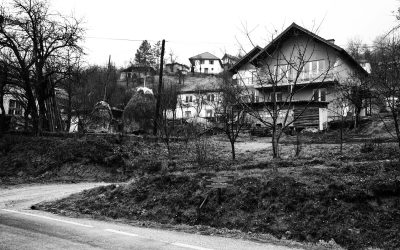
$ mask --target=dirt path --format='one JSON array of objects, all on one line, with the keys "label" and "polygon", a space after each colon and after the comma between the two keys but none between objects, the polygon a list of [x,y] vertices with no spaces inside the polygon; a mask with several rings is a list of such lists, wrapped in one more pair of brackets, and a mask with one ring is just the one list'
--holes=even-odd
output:
[{"label": "dirt path", "polygon": [[93,188],[99,186],[106,185],[108,184],[103,182],[101,183],[88,183],[66,184],[41,184],[23,185],[3,187],[0,191],[0,208],[11,208],[20,210],[23,209],[28,209],[32,205],[43,201],[47,201],[62,198],[67,196],[71,194],[79,192],[83,190]]}]

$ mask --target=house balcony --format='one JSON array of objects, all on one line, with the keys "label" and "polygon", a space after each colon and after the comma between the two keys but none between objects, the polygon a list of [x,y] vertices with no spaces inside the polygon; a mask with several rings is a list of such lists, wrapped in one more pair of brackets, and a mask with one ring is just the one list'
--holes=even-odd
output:
[{"label": "house balcony", "polygon": [[[280,78],[276,85],[276,86],[281,87],[293,86],[302,85],[302,86],[310,84],[318,84],[338,81],[333,73],[325,74],[306,74],[302,73],[297,80],[293,77],[290,78],[286,77]],[[261,88],[271,88],[275,85],[272,84],[278,79],[273,79],[270,77],[255,77],[251,77],[236,79],[236,82],[248,87]]]}]

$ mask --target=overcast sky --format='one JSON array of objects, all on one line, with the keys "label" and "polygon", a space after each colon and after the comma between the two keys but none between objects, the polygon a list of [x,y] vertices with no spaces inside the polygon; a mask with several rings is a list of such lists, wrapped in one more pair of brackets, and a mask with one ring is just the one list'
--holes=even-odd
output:
[{"label": "overcast sky", "polygon": [[225,51],[231,54],[237,54],[241,44],[245,50],[250,49],[249,41],[243,33],[245,29],[251,31],[251,39],[258,45],[265,46],[275,31],[281,31],[293,22],[313,31],[319,27],[318,34],[326,39],[335,39],[338,45],[344,47],[351,38],[358,38],[370,45],[375,37],[389,30],[397,23],[393,13],[400,5],[399,0],[288,0],[272,1],[262,0],[228,1],[206,0],[197,1],[171,0],[167,1],[159,0],[143,0],[139,1],[125,0],[50,0],[51,8],[67,15],[74,13],[75,16],[83,18],[87,37],[83,44],[86,50],[87,56],[86,61],[91,64],[107,64],[109,54],[113,62],[119,67],[126,66],[133,57],[141,41],[111,40],[113,39],[148,40],[152,42],[162,39],[166,39],[166,57],[171,50],[178,56],[178,62],[189,64],[188,58],[207,51],[219,57],[223,55]]}]

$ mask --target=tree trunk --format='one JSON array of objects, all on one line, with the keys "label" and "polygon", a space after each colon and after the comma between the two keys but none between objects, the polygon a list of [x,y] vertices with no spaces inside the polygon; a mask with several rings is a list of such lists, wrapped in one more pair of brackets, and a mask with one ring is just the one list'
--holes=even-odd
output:
[{"label": "tree trunk", "polygon": [[273,126],[272,131],[272,142],[273,154],[273,158],[275,159],[279,158],[279,139],[277,135],[276,126]]},{"label": "tree trunk", "polygon": [[0,108],[1,112],[0,119],[0,135],[2,135],[3,131],[4,129],[5,131],[5,123],[6,125],[5,119],[6,115],[5,110],[3,103],[3,96],[4,96],[2,92],[0,95]]},{"label": "tree trunk", "polygon": [[235,160],[236,159],[235,156],[235,145],[234,147],[235,141],[234,140],[230,140],[231,145],[232,159]]},{"label": "tree trunk", "polygon": [[341,120],[340,133],[340,154],[342,154],[343,150],[343,116],[341,116]]},{"label": "tree trunk", "polygon": [[300,132],[296,132],[296,152],[295,156],[298,157],[300,156],[301,148]]},{"label": "tree trunk", "polygon": [[71,91],[69,91],[68,98],[67,115],[66,127],[65,131],[68,132],[70,131],[72,116],[72,104]]},{"label": "tree trunk", "polygon": [[44,101],[44,97],[42,95],[38,95],[39,116],[38,131],[40,133],[43,131],[48,130],[48,127],[46,115],[46,106]]},{"label": "tree trunk", "polygon": [[397,111],[392,109],[392,115],[394,122],[396,134],[399,148],[400,150],[400,131],[399,124],[397,119],[398,119]]},{"label": "tree trunk", "polygon": [[361,108],[355,108],[355,118],[354,125],[354,129],[357,129],[359,127],[360,123],[360,118]]}]

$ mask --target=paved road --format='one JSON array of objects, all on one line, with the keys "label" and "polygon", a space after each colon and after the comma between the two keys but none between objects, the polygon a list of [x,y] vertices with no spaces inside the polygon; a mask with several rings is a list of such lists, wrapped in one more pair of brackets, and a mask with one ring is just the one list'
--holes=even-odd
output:
[{"label": "paved road", "polygon": [[207,236],[171,231],[135,227],[119,223],[99,221],[87,219],[68,218],[44,212],[28,209],[32,204],[46,200],[58,198],[89,188],[105,184],[103,183],[87,183],[81,184],[37,185],[16,187],[0,190],[0,249],[99,249],[179,249],[188,250],[227,249],[231,250],[238,249],[250,249],[254,250],[263,249],[279,250],[294,249],[281,246],[277,246],[221,237]]}]

